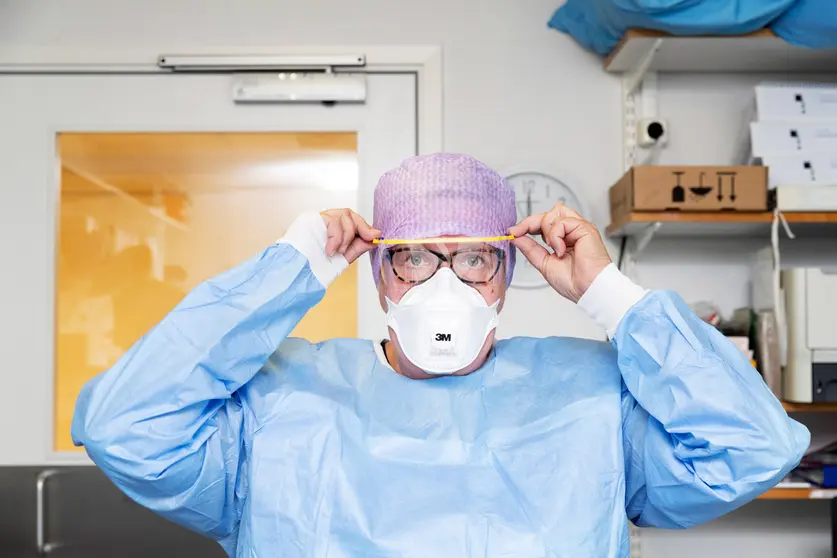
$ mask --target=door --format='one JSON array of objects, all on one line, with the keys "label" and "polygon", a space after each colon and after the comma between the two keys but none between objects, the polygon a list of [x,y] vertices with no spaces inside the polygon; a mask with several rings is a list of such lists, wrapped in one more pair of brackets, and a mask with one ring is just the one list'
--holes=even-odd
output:
[{"label": "door", "polygon": [[37,530],[36,521],[37,512],[36,481],[42,468],[36,467],[2,467],[0,471],[0,556],[15,558],[38,558],[36,539]]},{"label": "door", "polygon": [[[196,283],[245,259],[280,237],[297,213],[349,205],[371,219],[373,187],[380,174],[416,152],[415,76],[411,74],[368,74],[366,103],[345,104],[234,104],[230,74],[108,74],[104,75],[25,75],[0,77],[0,252],[4,259],[0,276],[0,352],[7,400],[0,408],[4,443],[0,451],[0,465],[85,462],[84,453],[72,447],[69,430],[75,398],[84,382],[107,367]],[[367,258],[360,261],[330,288],[319,316],[313,311],[295,334],[309,338],[346,332],[367,338],[381,338],[386,332]]]}]

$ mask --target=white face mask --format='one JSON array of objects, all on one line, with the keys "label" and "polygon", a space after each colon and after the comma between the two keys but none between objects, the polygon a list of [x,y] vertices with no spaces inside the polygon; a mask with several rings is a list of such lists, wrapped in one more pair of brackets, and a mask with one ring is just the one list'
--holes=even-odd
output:
[{"label": "white face mask", "polygon": [[407,359],[428,374],[450,374],[467,367],[477,358],[487,337],[497,326],[499,300],[490,307],[478,291],[459,280],[449,268],[441,268],[427,281],[410,289],[397,304],[388,299],[387,325],[396,332],[402,350]]}]

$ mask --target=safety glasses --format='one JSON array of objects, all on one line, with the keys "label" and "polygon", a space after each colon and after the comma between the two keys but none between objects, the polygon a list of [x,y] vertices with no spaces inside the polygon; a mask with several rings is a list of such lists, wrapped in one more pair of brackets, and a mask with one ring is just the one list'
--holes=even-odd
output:
[{"label": "safety glasses", "polygon": [[[478,243],[452,252],[431,249],[423,245],[406,244],[391,246],[384,249],[383,258],[387,271],[391,272],[393,277],[402,283],[417,284],[428,280],[446,263],[462,282],[473,285],[483,285],[491,282],[502,267],[506,257],[505,250],[490,245]],[[443,238],[438,240],[449,243],[451,239]],[[474,243],[476,239],[469,239],[469,243]],[[427,244],[437,239],[431,239]]]}]

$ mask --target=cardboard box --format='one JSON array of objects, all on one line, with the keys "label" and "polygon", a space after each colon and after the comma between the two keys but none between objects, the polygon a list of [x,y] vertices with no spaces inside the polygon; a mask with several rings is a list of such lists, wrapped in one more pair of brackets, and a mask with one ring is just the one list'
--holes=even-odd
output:
[{"label": "cardboard box", "polygon": [[828,119],[837,119],[837,86],[826,84],[784,83],[773,84],[769,83],[763,83],[755,86],[755,94],[758,120]]},{"label": "cardboard box", "polygon": [[718,211],[722,210],[743,211],[767,211],[767,168],[758,166],[634,166],[609,191],[612,222],[618,222],[624,215],[634,211]]}]

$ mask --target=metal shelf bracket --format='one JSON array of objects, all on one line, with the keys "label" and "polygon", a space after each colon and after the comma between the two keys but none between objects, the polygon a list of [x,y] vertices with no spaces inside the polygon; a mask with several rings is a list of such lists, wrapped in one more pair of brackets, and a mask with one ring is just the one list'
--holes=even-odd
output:
[{"label": "metal shelf bracket", "polygon": [[648,225],[640,232],[633,237],[634,246],[632,252],[634,257],[638,257],[647,247],[649,245],[655,234],[662,226],[661,222],[657,221]]},{"label": "metal shelf bracket", "polygon": [[656,233],[663,224],[660,222],[655,222],[646,226],[639,232],[629,237],[624,256],[625,263],[623,271],[626,276],[636,281],[637,280],[636,273],[638,263],[638,259],[641,254],[648,246]]},{"label": "metal shelf bracket", "polygon": [[637,66],[633,71],[626,75],[624,84],[628,94],[633,94],[638,90],[650,68],[655,56],[663,44],[663,39],[659,38],[652,43],[649,49],[642,58]]},{"label": "metal shelf bracket", "polygon": [[[622,81],[623,146],[623,165],[625,170],[636,164],[637,154],[637,124],[640,118],[653,118],[657,116],[657,76],[656,72],[649,71],[656,55],[663,43],[663,39],[656,39],[633,71],[623,76]],[[637,97],[641,97],[641,106],[639,106]]]}]

